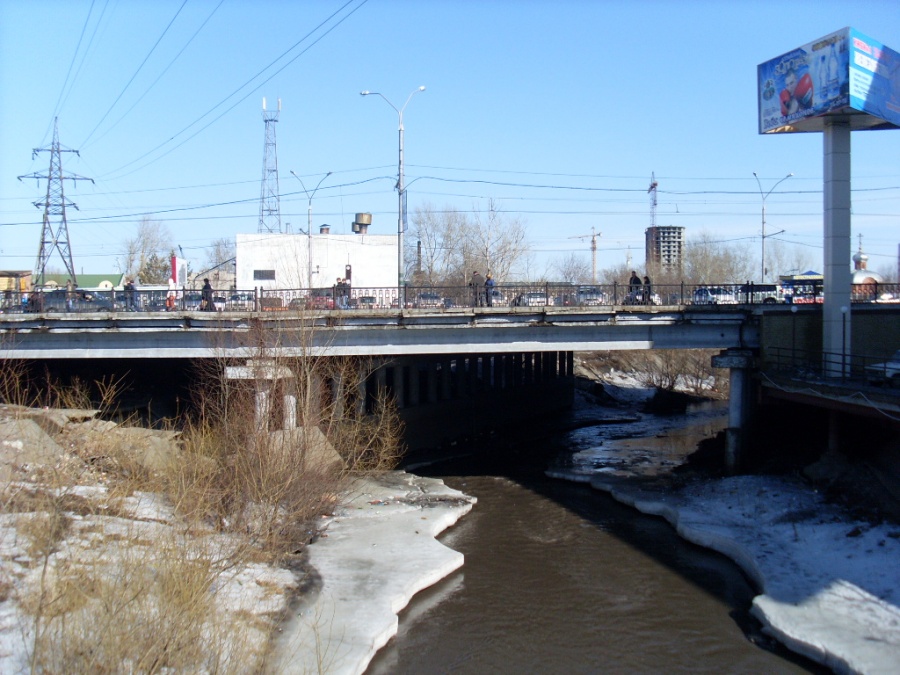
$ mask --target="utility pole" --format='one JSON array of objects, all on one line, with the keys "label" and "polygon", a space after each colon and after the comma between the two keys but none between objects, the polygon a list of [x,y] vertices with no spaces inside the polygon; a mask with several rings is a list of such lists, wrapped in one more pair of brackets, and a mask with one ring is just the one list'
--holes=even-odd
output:
[{"label": "utility pole", "polygon": [[[70,206],[78,210],[77,205],[64,197],[63,180],[89,180],[93,183],[94,179],[73,175],[64,176],[62,172],[61,159],[61,152],[72,152],[80,156],[78,151],[66,148],[61,148],[58,135],[58,118],[54,118],[54,137],[50,148],[33,148],[33,159],[41,152],[49,151],[51,155],[49,170],[47,175],[35,173],[17,177],[20,181],[24,178],[47,179],[47,191],[44,201],[33,202],[36,207],[44,209],[42,235],[32,285],[36,287],[45,286],[45,270],[54,250],[58,250],[72,282],[77,286],[77,280],[71,252],[65,207]],[[59,218],[56,222],[51,222],[51,216]]]},{"label": "utility pole", "polygon": [[262,174],[258,233],[281,233],[280,205],[275,126],[281,109],[281,98],[277,99],[277,111],[267,111],[265,96],[262,105],[262,113],[265,125],[264,156]]}]

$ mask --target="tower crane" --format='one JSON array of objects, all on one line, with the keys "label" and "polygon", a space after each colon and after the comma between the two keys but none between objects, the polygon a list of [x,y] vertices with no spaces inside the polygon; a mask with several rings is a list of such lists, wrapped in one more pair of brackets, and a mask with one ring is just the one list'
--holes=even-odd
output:
[{"label": "tower crane", "polygon": [[650,194],[651,220],[651,229],[656,227],[657,197],[657,191],[658,183],[655,178],[655,172],[652,172],[650,185],[647,192]]},{"label": "tower crane", "polygon": [[596,232],[593,226],[591,235],[579,235],[570,237],[568,238],[581,239],[591,238],[592,269],[592,284],[596,285],[597,281],[597,237],[601,236],[602,233]]}]

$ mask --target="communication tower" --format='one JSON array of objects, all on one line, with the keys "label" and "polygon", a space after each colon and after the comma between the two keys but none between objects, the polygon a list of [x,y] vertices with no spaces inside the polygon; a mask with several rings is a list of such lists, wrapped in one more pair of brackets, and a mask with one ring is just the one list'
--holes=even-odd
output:
[{"label": "communication tower", "polygon": [[70,206],[78,210],[77,205],[64,197],[63,180],[89,180],[93,183],[93,179],[74,175],[62,175],[61,152],[72,152],[80,156],[78,151],[60,147],[58,133],[58,118],[54,118],[53,140],[50,148],[33,148],[33,159],[41,152],[50,151],[50,165],[47,175],[36,173],[17,177],[20,181],[24,178],[47,179],[47,192],[44,200],[33,202],[36,207],[44,209],[41,240],[33,277],[33,286],[44,286],[46,268],[54,251],[58,251],[68,274],[73,283],[77,285],[77,279],[72,257],[66,215],[66,207]]},{"label": "communication tower", "polygon": [[280,213],[280,195],[278,175],[275,126],[281,109],[281,98],[277,99],[277,111],[268,111],[266,105],[266,99],[263,97],[262,112],[265,125],[264,159],[262,172],[260,206],[258,233],[282,233]]}]

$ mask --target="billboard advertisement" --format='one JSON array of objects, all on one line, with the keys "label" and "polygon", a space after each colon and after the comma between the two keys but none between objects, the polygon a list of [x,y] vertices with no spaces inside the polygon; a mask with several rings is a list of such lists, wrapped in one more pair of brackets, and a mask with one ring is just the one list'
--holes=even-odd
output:
[{"label": "billboard advertisement", "polygon": [[850,113],[851,129],[874,129],[900,126],[900,55],[876,41],[851,28],[844,28],[757,66],[758,84],[759,133],[818,131],[823,129],[823,116],[832,113]]},{"label": "billboard advertisement", "polygon": [[764,133],[775,131],[805,131],[814,129],[803,127],[803,121],[849,106],[849,60],[850,28],[845,28],[759,65],[758,70],[759,132]]},{"label": "billboard advertisement", "polygon": [[849,89],[850,105],[856,110],[864,112],[890,123],[894,126],[900,126],[900,56],[897,52],[851,28],[850,33]]}]

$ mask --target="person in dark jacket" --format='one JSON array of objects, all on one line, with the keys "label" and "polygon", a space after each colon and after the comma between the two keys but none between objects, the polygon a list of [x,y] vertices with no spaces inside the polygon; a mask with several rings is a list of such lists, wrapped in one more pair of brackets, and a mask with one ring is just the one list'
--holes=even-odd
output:
[{"label": "person in dark jacket", "polygon": [[471,287],[473,295],[473,307],[483,305],[483,282],[482,277],[478,271],[474,271],[472,274],[471,281],[469,285]]},{"label": "person in dark jacket", "polygon": [[652,289],[650,277],[646,274],[643,278],[643,300],[644,304],[651,304]]},{"label": "person in dark jacket", "polygon": [[215,311],[215,308],[213,294],[213,290],[209,278],[204,278],[204,284],[201,290],[201,311]]}]

